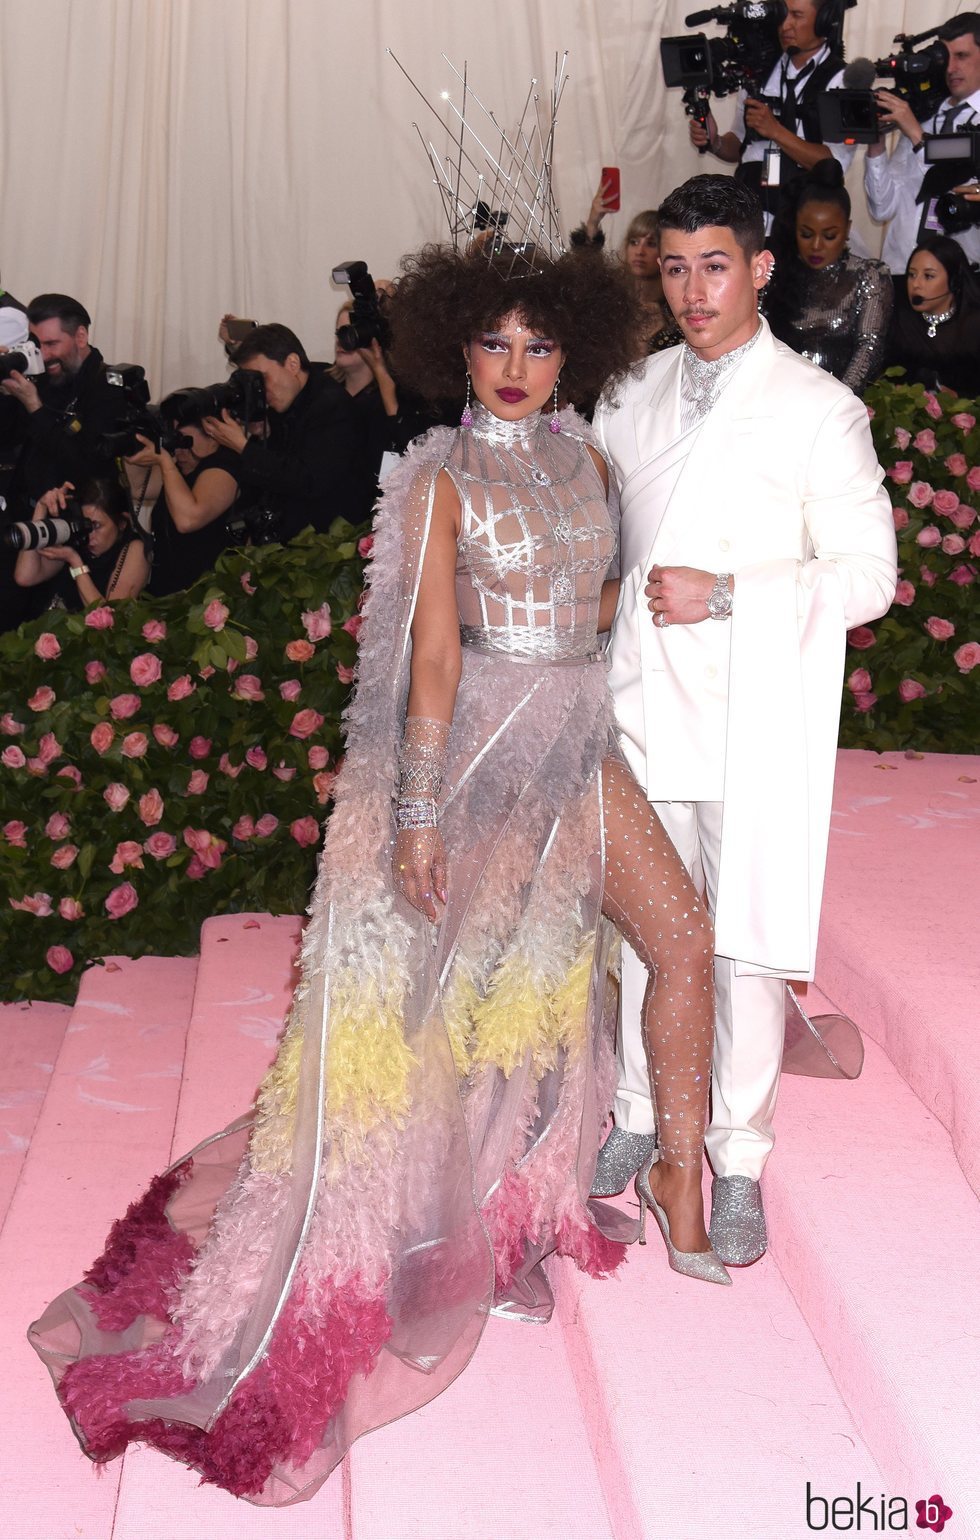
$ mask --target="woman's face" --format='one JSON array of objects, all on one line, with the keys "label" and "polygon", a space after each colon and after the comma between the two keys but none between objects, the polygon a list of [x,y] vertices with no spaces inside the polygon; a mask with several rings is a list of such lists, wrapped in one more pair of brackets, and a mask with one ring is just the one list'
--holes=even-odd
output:
[{"label": "woman's face", "polygon": [[652,279],[659,275],[659,236],[655,233],[636,233],[628,238],[625,247],[625,262],[632,276],[640,280]]},{"label": "woman's face", "polygon": [[114,546],[121,535],[121,531],[106,511],[94,504],[82,504],[82,515],[95,526],[89,531],[88,547],[89,553],[94,557],[104,555]]},{"label": "woman's face", "polygon": [[836,261],[842,254],[848,238],[850,224],[841,208],[834,203],[808,201],[798,211],[796,219],[796,239],[799,256],[810,268],[820,269]]},{"label": "woman's face", "polygon": [[948,271],[938,258],[928,251],[919,250],[914,252],[908,266],[906,280],[910,305],[921,313],[941,313],[949,307],[952,301]]},{"label": "woman's face", "polygon": [[492,330],[475,336],[463,350],[471,376],[473,393],[481,404],[502,420],[515,421],[539,411],[550,401],[566,356],[556,341],[533,332],[519,313],[511,312],[500,319]]},{"label": "woman's face", "polygon": [[198,424],[191,424],[180,427],[179,432],[192,441],[190,447],[178,447],[174,453],[175,462],[183,475],[189,474],[199,461],[214,453],[218,446],[215,440]]}]

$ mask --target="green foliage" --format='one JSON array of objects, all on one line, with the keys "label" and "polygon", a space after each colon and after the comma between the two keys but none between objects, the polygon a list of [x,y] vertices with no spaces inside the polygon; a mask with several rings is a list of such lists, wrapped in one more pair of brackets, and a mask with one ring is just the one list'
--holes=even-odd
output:
[{"label": "green foliage", "polygon": [[303,911],[312,879],[320,833],[342,747],[340,718],[350,692],[363,572],[356,529],[339,519],[325,536],[307,532],[289,545],[229,551],[190,591],[167,598],[97,606],[83,615],[54,611],[0,639],[0,892],[0,999],[73,1000],[82,968],[106,955],[181,954],[196,951],[201,923],[210,914],[253,909],[278,913]]}]

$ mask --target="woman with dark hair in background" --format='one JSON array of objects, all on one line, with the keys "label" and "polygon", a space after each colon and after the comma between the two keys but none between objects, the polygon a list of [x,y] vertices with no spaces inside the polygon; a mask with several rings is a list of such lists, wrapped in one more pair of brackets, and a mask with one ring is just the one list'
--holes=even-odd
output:
[{"label": "woman with dark hair in background", "polygon": [[980,283],[960,244],[948,236],[930,235],[920,240],[907,265],[904,293],[899,293],[887,347],[887,365],[904,367],[910,381],[921,383],[932,389],[944,386],[969,399],[980,398]]},{"label": "woman with dark hair in background", "polygon": [[[76,545],[50,546],[42,550],[22,550],[18,554],[14,571],[15,582],[22,587],[33,587],[54,579],[51,606],[77,611],[103,600],[113,602],[137,596],[146,585],[150,568],[147,541],[133,520],[128,492],[115,476],[95,477],[81,487],[76,500],[90,527],[86,537]],[[75,489],[70,481],[48,493],[35,506],[32,517],[35,523],[51,517],[62,517]]]},{"label": "woman with dark hair in background", "polygon": [[777,262],[765,296],[764,309],[774,336],[861,394],[880,371],[885,352],[893,290],[890,275],[882,262],[854,255],[847,246],[852,209],[839,162],[832,158],[819,161],[807,175],[795,200],[777,218],[770,243]]}]

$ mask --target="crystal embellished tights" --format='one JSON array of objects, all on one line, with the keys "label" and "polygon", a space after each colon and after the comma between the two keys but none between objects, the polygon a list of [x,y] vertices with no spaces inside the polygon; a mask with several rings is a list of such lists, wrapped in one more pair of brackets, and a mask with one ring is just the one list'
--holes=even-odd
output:
[{"label": "crystal embellished tights", "polygon": [[674,1166],[701,1166],[714,1029],[713,932],[711,922],[673,845],[634,777],[622,762],[611,757],[603,762],[603,812],[606,852],[603,912],[613,921],[649,971],[643,1004],[643,1024],[661,1159]]}]

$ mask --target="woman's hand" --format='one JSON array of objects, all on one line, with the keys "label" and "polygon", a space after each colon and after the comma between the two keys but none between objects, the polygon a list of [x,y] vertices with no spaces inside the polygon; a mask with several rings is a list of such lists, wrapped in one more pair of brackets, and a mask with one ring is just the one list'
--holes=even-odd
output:
[{"label": "woman's hand", "polygon": [[62,546],[50,546],[40,550],[39,555],[44,561],[60,561],[65,562],[72,567],[78,567],[84,565],[84,560],[81,554],[72,547]]},{"label": "woman's hand", "polygon": [[416,830],[400,830],[396,837],[393,859],[393,873],[396,887],[412,905],[431,922],[436,922],[435,897],[444,905],[448,900],[445,848],[437,827]]},{"label": "woman's hand", "polygon": [[240,425],[225,408],[220,419],[215,417],[205,418],[202,425],[206,433],[220,445],[241,454],[248,442],[248,436]]},{"label": "woman's hand", "polygon": [[65,511],[69,495],[75,491],[73,482],[67,481],[61,486],[49,489],[37,502],[32,514],[32,521],[37,522],[50,517],[59,517]]},{"label": "woman's hand", "polygon": [[137,466],[147,468],[161,464],[163,457],[161,452],[150,439],[138,432],[135,436],[144,447],[135,454],[126,457],[126,463]]}]

